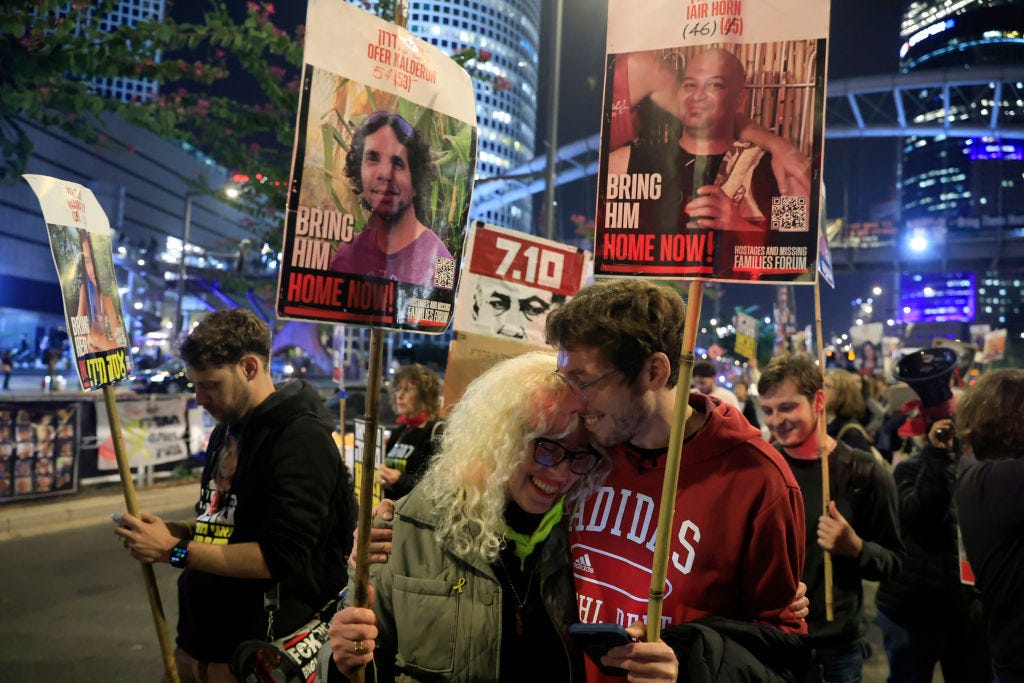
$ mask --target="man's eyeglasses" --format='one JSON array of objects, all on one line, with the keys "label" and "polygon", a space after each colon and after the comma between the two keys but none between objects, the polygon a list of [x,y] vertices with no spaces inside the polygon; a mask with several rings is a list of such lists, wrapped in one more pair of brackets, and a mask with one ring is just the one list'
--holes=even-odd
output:
[{"label": "man's eyeglasses", "polygon": [[587,399],[586,390],[596,385],[611,375],[619,371],[617,368],[611,370],[595,379],[589,382],[581,383],[579,381],[564,375],[559,371],[554,371],[553,375],[562,381],[580,397],[585,400]]},{"label": "man's eyeglasses", "polygon": [[593,470],[601,458],[600,454],[590,446],[586,446],[580,449],[568,449],[559,442],[541,437],[534,440],[533,458],[538,464],[548,467],[556,466],[568,457],[570,471],[576,474],[585,475]]}]

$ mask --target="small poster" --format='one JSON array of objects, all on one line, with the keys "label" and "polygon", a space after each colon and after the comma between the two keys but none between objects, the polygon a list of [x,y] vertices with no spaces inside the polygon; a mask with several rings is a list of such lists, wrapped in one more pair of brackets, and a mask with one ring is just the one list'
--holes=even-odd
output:
[{"label": "small poster", "polygon": [[595,245],[595,275],[774,283],[812,283],[816,278],[829,6],[828,0],[779,0],[770,4],[692,0],[686,2],[610,0]]},{"label": "small poster", "polygon": [[590,269],[589,252],[537,236],[476,222],[468,237],[466,245],[466,272],[462,279],[454,323],[454,330],[489,337],[516,340],[537,346],[545,346],[545,325],[548,313],[573,296],[584,284]]},{"label": "small poster", "polygon": [[735,352],[749,359],[756,358],[756,354],[759,323],[757,318],[741,312],[737,312],[736,319]]},{"label": "small poster", "polygon": [[[189,444],[187,440],[187,418],[188,404],[195,400],[183,394],[165,396],[131,397],[118,397],[117,403],[125,450],[130,466],[153,465],[184,460],[189,457]],[[97,410],[97,424],[96,429],[98,445],[97,469],[101,471],[118,469],[112,434],[106,412]]]},{"label": "small poster", "polygon": [[[361,481],[366,438],[366,430],[367,424],[364,418],[357,417],[354,421],[353,448],[350,450],[346,449],[346,465],[352,475],[355,486],[355,493],[358,501],[361,488]],[[384,452],[387,432],[383,426],[378,424],[376,447],[373,461],[375,469],[384,463]],[[382,488],[375,476],[371,494],[372,500],[372,505],[376,506],[382,499]]]},{"label": "small poster", "polygon": [[102,208],[91,191],[79,184],[41,175],[24,175],[40,202],[63,297],[68,329],[77,370],[83,389],[94,390],[121,381],[127,377],[131,370],[128,338],[114,271],[109,222]]},{"label": "small poster", "polygon": [[78,408],[73,404],[56,404],[49,402],[0,403],[0,503],[59,493],[73,493],[77,487],[77,461],[79,450]]},{"label": "small poster", "polygon": [[472,196],[477,137],[475,102],[471,79],[449,56],[405,30],[348,4],[329,0],[311,0],[308,6],[306,40],[295,146],[278,288],[277,311],[280,317],[364,325],[386,329],[441,334],[452,319],[464,236]]}]

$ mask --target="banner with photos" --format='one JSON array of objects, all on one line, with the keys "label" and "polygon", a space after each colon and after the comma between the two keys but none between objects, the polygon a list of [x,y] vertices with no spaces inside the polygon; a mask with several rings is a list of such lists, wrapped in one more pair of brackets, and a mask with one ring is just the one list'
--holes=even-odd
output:
[{"label": "banner with photos", "polygon": [[301,91],[278,287],[277,312],[280,317],[441,334],[451,320],[473,187],[477,148],[476,109],[471,77],[447,55],[404,29],[346,3],[329,0],[309,0]]},{"label": "banner with photos", "polygon": [[9,502],[62,493],[74,493],[77,489],[77,466],[79,450],[79,409],[73,404],[56,405],[51,402],[0,402],[0,502]]},{"label": "banner with photos", "polygon": [[131,371],[131,360],[127,332],[114,270],[111,242],[111,232],[107,216],[91,191],[79,184],[46,176],[29,174],[24,176],[39,200],[46,225],[53,258],[60,283],[76,368],[84,390],[93,390],[116,383],[126,378]]},{"label": "banner with photos", "polygon": [[821,188],[829,0],[781,0],[749,3],[694,0],[688,2],[609,0],[606,66],[595,235],[595,275],[607,275],[765,283],[812,283],[817,275],[818,225]]}]

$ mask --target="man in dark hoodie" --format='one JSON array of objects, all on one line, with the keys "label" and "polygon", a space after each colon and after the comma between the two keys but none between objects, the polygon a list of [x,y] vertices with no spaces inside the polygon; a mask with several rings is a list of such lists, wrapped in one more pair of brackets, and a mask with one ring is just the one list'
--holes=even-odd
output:
[{"label": "man in dark hoodie", "polygon": [[[802,664],[802,646],[794,636],[806,632],[806,626],[791,609],[803,565],[804,510],[800,489],[781,456],[767,444],[736,408],[699,393],[689,393],[685,416],[683,453],[679,475],[663,616],[663,642],[641,642],[613,648],[603,662],[635,673],[681,680],[708,680],[706,669],[711,658],[731,668],[718,670],[719,679],[782,680],[785,676],[769,676],[763,663],[772,659],[773,668],[785,669]],[[610,449],[613,470],[604,484],[569,521],[571,553],[581,622],[618,622],[635,637],[644,637],[658,511],[672,424],[679,376],[685,306],[676,291],[641,280],[611,280],[588,286],[547,318],[547,337],[559,350],[557,375],[569,386],[583,422],[595,441]],[[605,676],[588,662],[587,681],[619,680]],[[742,666],[734,648],[740,642],[747,653]]]},{"label": "man in dark hoodie", "polygon": [[[132,557],[146,563],[167,562],[183,571],[179,578],[179,621],[175,659],[183,681],[234,681],[228,666],[236,647],[245,640],[268,638],[268,624],[272,624],[271,638],[283,637],[307,622],[347,581],[345,557],[350,553],[357,514],[352,485],[331,435],[332,421],[314,388],[299,379],[275,389],[269,373],[270,329],[265,323],[248,310],[234,309],[210,313],[181,345],[181,355],[196,389],[196,400],[219,423],[210,436],[195,520],[168,523],[151,514],[124,515],[115,532],[127,541]],[[265,596],[277,607],[271,612],[265,606]]]}]

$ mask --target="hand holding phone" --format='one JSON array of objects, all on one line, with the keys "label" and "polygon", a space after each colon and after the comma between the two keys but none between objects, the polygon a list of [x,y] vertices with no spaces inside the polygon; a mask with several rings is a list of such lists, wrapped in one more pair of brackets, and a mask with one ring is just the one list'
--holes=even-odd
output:
[{"label": "hand holding phone", "polygon": [[112,522],[116,525],[120,526],[123,518],[123,513],[112,513],[111,516]]},{"label": "hand holding phone", "polygon": [[600,659],[613,647],[628,644],[634,640],[621,625],[610,623],[600,623],[586,624],[578,623],[569,626],[569,633],[580,645],[586,654],[595,664],[603,674],[610,676],[626,676],[627,672],[623,669],[616,667],[609,667],[602,664]]}]

